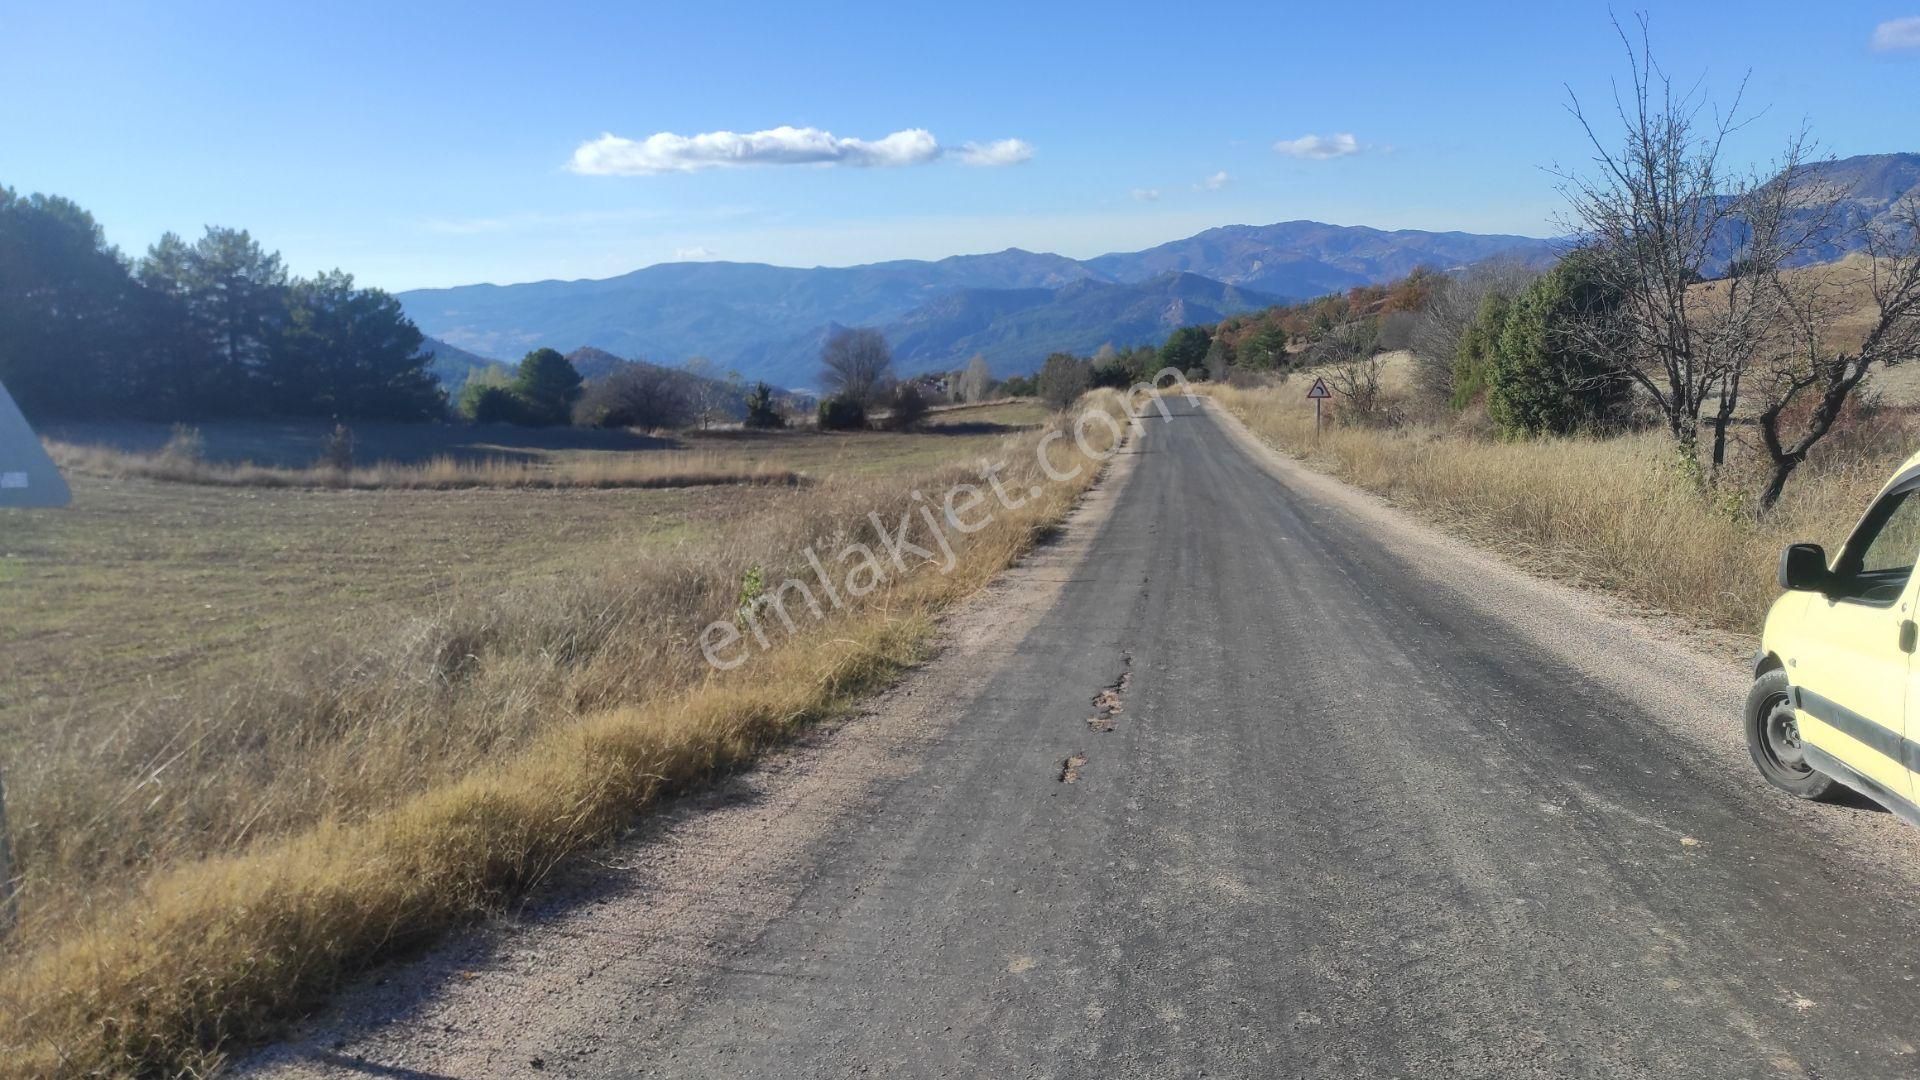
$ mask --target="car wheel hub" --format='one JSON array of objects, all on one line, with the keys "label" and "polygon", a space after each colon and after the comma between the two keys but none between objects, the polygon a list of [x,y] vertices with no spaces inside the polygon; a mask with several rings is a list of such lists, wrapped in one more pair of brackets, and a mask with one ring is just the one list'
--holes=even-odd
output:
[{"label": "car wheel hub", "polygon": [[1809,770],[1801,743],[1796,714],[1789,703],[1783,700],[1776,704],[1767,716],[1766,729],[1768,748],[1783,767],[1796,772]]}]

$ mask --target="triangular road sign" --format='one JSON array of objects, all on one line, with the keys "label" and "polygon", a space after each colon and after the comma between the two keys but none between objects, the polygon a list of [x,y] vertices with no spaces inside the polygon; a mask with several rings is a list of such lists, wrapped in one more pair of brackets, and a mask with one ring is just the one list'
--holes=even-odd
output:
[{"label": "triangular road sign", "polygon": [[1317,376],[1307,394],[1308,400],[1318,400],[1330,398],[1330,392],[1323,379]]},{"label": "triangular road sign", "polygon": [[64,507],[69,504],[71,495],[68,486],[4,386],[0,384],[0,509]]}]

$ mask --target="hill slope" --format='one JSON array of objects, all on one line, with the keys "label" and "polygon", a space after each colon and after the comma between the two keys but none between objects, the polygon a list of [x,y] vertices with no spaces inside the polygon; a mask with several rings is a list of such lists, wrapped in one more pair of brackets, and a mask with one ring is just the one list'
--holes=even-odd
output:
[{"label": "hill slope", "polygon": [[1138,252],[1103,255],[1084,264],[1113,280],[1132,282],[1170,271],[1181,271],[1292,298],[1304,298],[1401,277],[1417,267],[1447,270],[1496,257],[1509,257],[1531,262],[1552,261],[1558,248],[1550,241],[1518,236],[1408,230],[1386,231],[1365,227],[1334,226],[1310,221],[1293,221],[1264,226],[1233,225],[1207,230],[1194,236]]},{"label": "hill slope", "polygon": [[967,290],[920,309],[883,328],[894,347],[897,365],[907,374],[959,366],[955,359],[983,354],[997,375],[1030,371],[1039,359],[1056,350],[1087,354],[1110,342],[1122,346],[1158,342],[1180,326],[1216,322],[1225,316],[1277,304],[1282,299],[1189,273],[1169,272],[1138,283],[1122,284],[1088,279],[1054,290]]},{"label": "hill slope", "polygon": [[1805,172],[1801,187],[1813,187],[1842,197],[1835,220],[1824,231],[1824,242],[1799,262],[1806,263],[1833,261],[1859,249],[1857,238],[1861,226],[1885,223],[1895,204],[1920,186],[1920,153],[1900,153],[1860,156],[1813,165]]},{"label": "hill slope", "polygon": [[450,398],[456,400],[469,379],[477,372],[492,367],[504,367],[503,363],[458,347],[429,335],[422,345],[422,351],[433,357],[427,368],[446,390]]},{"label": "hill slope", "polygon": [[702,354],[747,376],[790,386],[811,383],[821,342],[833,326],[886,327],[909,371],[958,366],[976,351],[987,352],[998,370],[1031,369],[1051,350],[1146,339],[1185,322],[1209,321],[1231,311],[1396,276],[1417,265],[1453,265],[1511,251],[1530,257],[1547,243],[1527,238],[1378,230],[1295,222],[1272,226],[1218,229],[1160,248],[1084,261],[1016,249],[930,261],[904,260],[841,268],[806,269],[723,262],[661,264],[609,279],[470,286],[401,293],[407,312],[427,332],[475,352],[516,356],[542,344],[568,351],[584,345],[671,362]]}]

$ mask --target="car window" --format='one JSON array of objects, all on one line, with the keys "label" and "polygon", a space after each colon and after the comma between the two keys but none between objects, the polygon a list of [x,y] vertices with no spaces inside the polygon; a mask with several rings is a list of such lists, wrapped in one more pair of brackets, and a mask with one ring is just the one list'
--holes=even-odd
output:
[{"label": "car window", "polygon": [[1889,497],[1896,502],[1889,513],[1872,515],[1880,521],[1878,529],[1861,550],[1859,566],[1861,573],[1883,573],[1895,571],[1911,571],[1920,552],[1920,498],[1915,498],[1915,490],[1909,490]]}]

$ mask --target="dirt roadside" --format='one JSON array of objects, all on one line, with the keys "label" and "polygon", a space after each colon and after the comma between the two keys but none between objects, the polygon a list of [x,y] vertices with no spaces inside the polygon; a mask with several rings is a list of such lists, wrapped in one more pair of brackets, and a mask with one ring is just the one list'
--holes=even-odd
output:
[{"label": "dirt roadside", "polygon": [[848,718],[818,726],[792,746],[640,826],[631,837],[549,888],[519,915],[460,935],[415,960],[388,965],[349,990],[286,1041],[240,1060],[237,1075],[281,1078],[395,1076],[517,1077],[606,1071],[613,1064],[598,1056],[608,1032],[667,1031],[705,988],[703,973],[736,965],[763,929],[790,908],[807,883],[814,852],[915,769],[925,750],[1052,605],[1129,484],[1140,442],[1133,440],[1069,516],[1060,534],[942,620],[934,658]]}]

